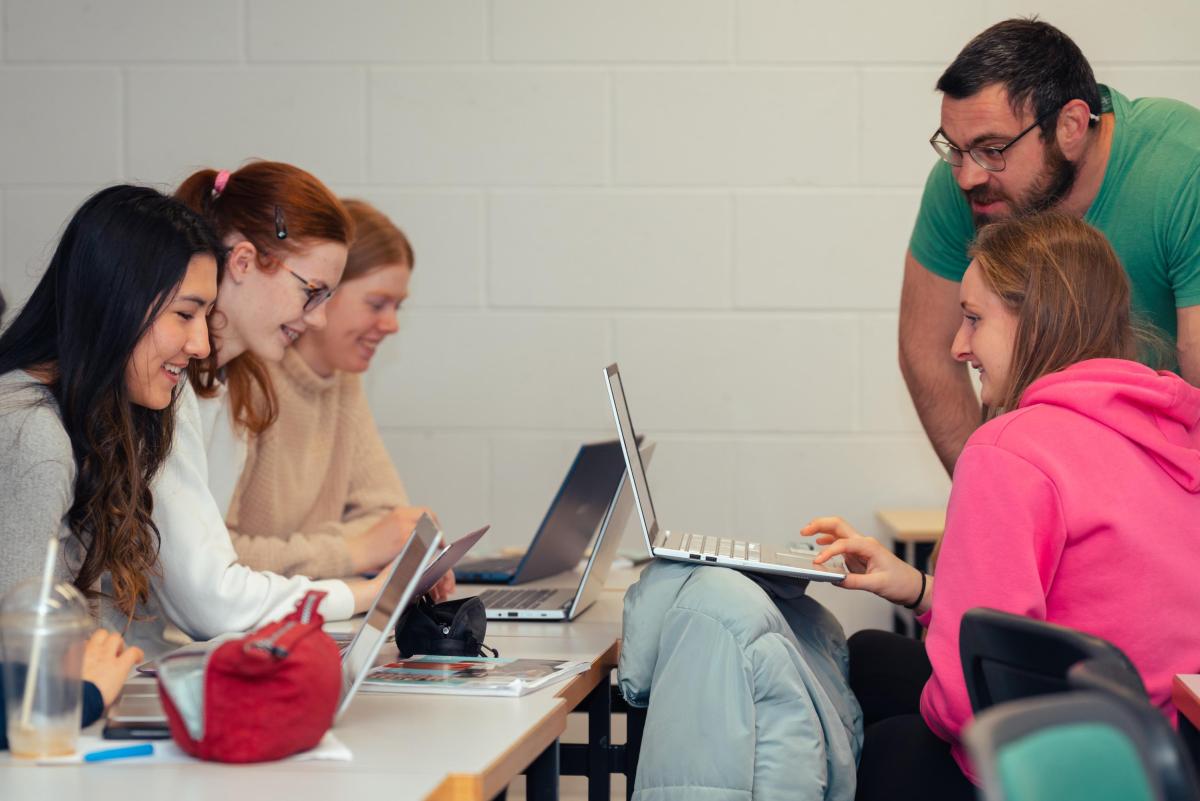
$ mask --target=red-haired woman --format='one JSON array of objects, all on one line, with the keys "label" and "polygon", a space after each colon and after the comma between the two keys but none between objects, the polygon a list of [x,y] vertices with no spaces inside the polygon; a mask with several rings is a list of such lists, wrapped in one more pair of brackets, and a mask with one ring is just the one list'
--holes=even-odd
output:
[{"label": "red-haired woman", "polygon": [[[338,576],[377,570],[391,560],[407,539],[424,508],[410,506],[405,488],[385,449],[363,391],[360,374],[366,371],[381,342],[399,329],[397,314],[406,297],[415,259],[406,235],[379,210],[361,200],[344,200],[344,204],[354,223],[355,234],[338,294],[326,305],[327,327],[306,332],[269,371],[278,406],[277,422],[252,440],[249,458],[227,519],[241,561],[253,567],[289,575]],[[441,597],[454,588],[451,573],[433,591]]]},{"label": "red-haired woman", "polygon": [[203,639],[224,632],[248,629],[285,614],[309,588],[328,592],[321,609],[327,619],[343,619],[366,609],[377,593],[380,580],[313,581],[301,576],[289,578],[240,565],[223,519],[245,460],[247,438],[269,426],[276,415],[275,400],[263,362],[277,362],[304,330],[325,326],[324,304],[341,278],[354,227],[342,204],[318,179],[297,167],[275,162],[253,162],[233,172],[204,169],[185,179],[175,196],[207,219],[227,250],[216,305],[209,319],[213,345],[208,359],[192,368],[180,392],[175,436],[171,454],[154,485],[154,518],[162,535],[158,597],[168,618],[190,636]]}]

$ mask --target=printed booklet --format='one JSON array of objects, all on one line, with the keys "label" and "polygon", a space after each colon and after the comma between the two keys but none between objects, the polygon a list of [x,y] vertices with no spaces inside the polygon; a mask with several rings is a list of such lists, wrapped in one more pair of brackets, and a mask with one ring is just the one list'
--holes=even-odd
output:
[{"label": "printed booklet", "polygon": [[399,692],[520,696],[585,671],[590,667],[589,663],[557,660],[514,658],[456,657],[419,655],[381,665],[370,672],[360,689],[370,692]]}]

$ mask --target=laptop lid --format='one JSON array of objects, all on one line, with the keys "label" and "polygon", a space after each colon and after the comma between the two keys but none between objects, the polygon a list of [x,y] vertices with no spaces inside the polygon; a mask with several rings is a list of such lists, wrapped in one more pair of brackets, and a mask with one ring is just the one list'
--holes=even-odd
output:
[{"label": "laptop lid", "polygon": [[653,543],[658,533],[658,526],[644,468],[639,451],[636,446],[636,439],[617,363],[614,363],[605,368],[605,378],[611,406],[617,426],[621,448],[626,466],[632,480],[631,484],[636,508],[649,552],[653,554]]},{"label": "laptop lid", "polygon": [[465,535],[439,551],[439,554],[424,572],[413,593],[415,598],[425,595],[446,573],[451,572],[454,567],[490,528],[490,524],[470,533]]},{"label": "laptop lid", "polygon": [[612,441],[586,444],[580,448],[565,478],[541,523],[530,547],[516,570],[512,583],[523,583],[569,570],[576,566],[595,536],[622,481],[625,467],[619,443]]},{"label": "laptop lid", "polygon": [[[568,619],[572,619],[592,604],[602,590],[622,540],[623,534],[632,510],[632,495],[629,488],[628,472],[625,472],[609,506],[601,528],[586,566],[575,598],[567,615]],[[656,443],[645,443],[640,449],[643,462],[648,465],[652,459]]]},{"label": "laptop lid", "polygon": [[370,670],[388,634],[394,627],[400,615],[414,597],[414,590],[422,575],[440,550],[442,535],[428,515],[422,515],[412,535],[393,564],[388,578],[342,658],[342,694],[335,720],[345,712],[358,688]]}]

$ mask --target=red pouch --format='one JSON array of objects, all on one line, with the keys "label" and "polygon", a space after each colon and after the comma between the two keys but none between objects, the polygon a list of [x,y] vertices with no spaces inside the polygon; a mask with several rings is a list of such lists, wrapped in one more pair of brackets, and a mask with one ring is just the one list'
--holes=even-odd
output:
[{"label": "red pouch", "polygon": [[333,723],[341,688],[341,664],[338,646],[322,630],[323,618],[316,610],[326,593],[310,590],[291,614],[246,636],[224,642],[209,652],[171,655],[161,660],[158,676],[160,694],[174,741],[186,752],[203,760],[242,763],[279,759],[314,747]]}]

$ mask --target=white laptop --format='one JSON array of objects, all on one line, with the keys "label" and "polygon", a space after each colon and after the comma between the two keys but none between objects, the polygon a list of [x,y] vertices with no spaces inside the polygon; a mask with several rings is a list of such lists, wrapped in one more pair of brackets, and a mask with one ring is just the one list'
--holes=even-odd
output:
[{"label": "white laptop", "polygon": [[618,367],[615,363],[605,368],[606,386],[633,491],[638,517],[651,555],[663,559],[729,567],[746,572],[775,574],[817,581],[839,581],[847,575],[843,559],[838,555],[820,566],[811,561],[819,551],[805,544],[787,545],[661,529],[656,517],[645,472],[635,444],[635,435]]},{"label": "white laptop", "polygon": [[[632,503],[627,470],[602,517],[592,550],[577,589],[533,588],[489,589],[479,594],[485,606],[488,619],[505,619],[570,621],[591,606],[602,591],[631,512]],[[640,450],[647,465],[653,456],[655,444],[645,444]]]}]

